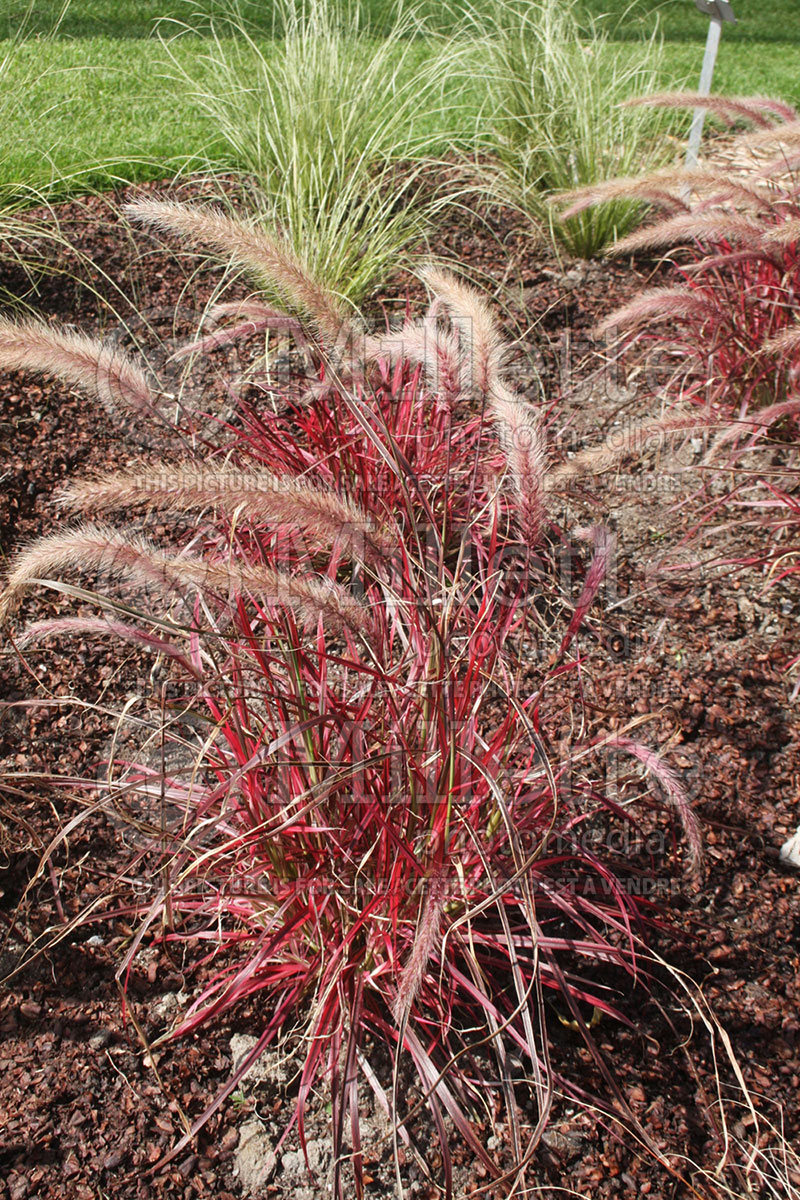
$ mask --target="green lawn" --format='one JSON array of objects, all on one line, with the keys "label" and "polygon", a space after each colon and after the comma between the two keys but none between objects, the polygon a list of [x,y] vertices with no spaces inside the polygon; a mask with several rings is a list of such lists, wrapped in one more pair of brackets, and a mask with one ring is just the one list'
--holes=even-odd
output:
[{"label": "green lawn", "polygon": [[[800,15],[798,0],[730,0],[737,19],[737,25],[725,25],[723,36],[725,44],[747,45],[760,55],[770,43],[800,47]],[[649,28],[654,9],[658,13],[665,39],[671,42],[705,42],[709,20],[697,10],[692,0],[666,0],[654,5],[648,0],[633,0],[632,5],[623,0],[583,0],[586,9],[596,15],[605,13],[616,14],[630,13],[627,22],[631,28],[631,35],[635,35],[637,25]]]},{"label": "green lawn", "polygon": [[[225,0],[206,0],[196,4],[186,0],[72,0],[58,35],[63,39],[106,37],[120,39],[147,37],[158,18],[164,16],[188,20],[194,11],[225,11]],[[638,23],[651,23],[654,8],[658,11],[666,37],[672,41],[703,41],[708,22],[695,8],[692,0],[664,0],[655,5],[646,0],[582,0],[586,10],[596,15],[609,13],[618,17],[627,14],[627,22],[633,34]],[[800,24],[797,0],[731,0],[740,23],[725,30],[726,40],[745,44],[774,42],[800,46]],[[0,39],[10,36],[27,10],[31,8],[30,29],[45,32],[51,28],[61,9],[61,0],[35,0],[31,6],[23,0],[7,0],[0,18]],[[268,0],[239,0],[240,12],[257,28],[271,34],[271,6]],[[391,9],[391,0],[362,0],[362,5],[378,26]],[[427,10],[441,23],[446,6],[440,0],[427,0]],[[457,1],[449,6],[457,12],[459,5]]]},{"label": "green lawn", "polygon": [[[77,173],[85,186],[106,186],[113,178],[138,179],[164,175],[202,149],[215,150],[215,130],[165,73],[163,50],[151,33],[159,16],[190,17],[197,7],[186,0],[74,0],[55,38],[33,38],[17,51],[2,84],[7,93],[17,93],[18,101],[3,113],[4,135],[0,150],[0,182],[46,184],[50,175]],[[800,24],[797,0],[733,0],[740,24],[725,27],[715,78],[715,89],[732,93],[770,93],[800,103]],[[698,76],[708,22],[689,0],[664,0],[659,9],[668,46],[668,75],[693,82]],[[653,9],[646,0],[584,0],[587,11],[629,11],[616,36],[632,37],[652,20]],[[56,0],[34,3],[27,29],[32,34],[50,27],[61,6]],[[202,74],[203,38],[185,37],[176,52],[183,62]],[[241,11],[265,31],[271,26],[269,4],[241,0]],[[26,10],[25,0],[13,0],[0,20],[0,35],[10,33]],[[387,8],[386,0],[363,0],[376,23]],[[461,119],[465,130],[481,99],[477,89]],[[0,61],[9,45],[0,42]],[[442,12],[442,5],[432,3],[432,11]],[[258,39],[269,46],[265,32]]]},{"label": "green lawn", "polygon": [[[29,43],[21,48],[6,78],[11,90],[20,79],[20,94],[25,96],[24,110],[18,112],[18,138],[12,128],[7,139],[5,160],[0,160],[0,169],[8,181],[32,181],[36,186],[47,183],[49,175],[78,173],[88,186],[107,186],[110,178],[146,178],[164,174],[213,141],[213,131],[165,75],[164,52],[157,42],[149,40],[132,41],[106,37],[91,37],[69,42]],[[199,48],[197,43],[187,49],[186,56],[196,60]],[[38,71],[31,77],[32,64]]]}]

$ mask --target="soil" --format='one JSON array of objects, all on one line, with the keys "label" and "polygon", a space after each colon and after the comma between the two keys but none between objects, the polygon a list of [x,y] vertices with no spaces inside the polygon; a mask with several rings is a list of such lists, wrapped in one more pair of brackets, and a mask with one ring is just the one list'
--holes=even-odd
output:
[{"label": "soil", "polygon": [[[131,856],[123,831],[103,815],[77,823],[39,870],[44,850],[81,808],[68,789],[46,786],[45,775],[80,776],[101,760],[114,726],[107,712],[131,695],[158,695],[151,660],[97,641],[5,652],[0,660],[1,911],[8,930],[0,964],[8,977],[0,995],[0,1194],[11,1200],[58,1200],[325,1195],[327,1114],[324,1096],[312,1101],[309,1116],[309,1153],[318,1181],[308,1175],[295,1135],[273,1153],[292,1092],[293,1064],[272,1051],[166,1168],[159,1162],[223,1086],[261,1025],[256,1000],[196,1037],[146,1050],[203,978],[203,964],[145,947],[134,960],[123,1007],[115,973],[132,936],[124,915],[69,924],[92,904],[124,890],[118,875]],[[564,528],[603,519],[617,534],[616,582],[582,647],[581,709],[596,730],[614,730],[636,716],[646,720],[646,738],[679,770],[703,825],[707,864],[700,884],[685,888],[678,869],[664,865],[659,881],[678,894],[656,948],[697,983],[731,1039],[755,1107],[742,1109],[734,1075],[718,1060],[740,1162],[755,1142],[768,1160],[781,1122],[789,1144],[799,1133],[800,1043],[800,875],[779,862],[778,848],[798,824],[800,749],[789,665],[798,651],[798,598],[790,578],[769,587],[764,567],[720,567],[718,559],[766,556],[771,546],[764,525],[714,515],[715,537],[680,545],[710,497],[698,491],[697,448],[689,443],[674,462],[655,461],[554,503]],[[470,217],[459,213],[440,239],[501,304],[520,388],[552,405],[550,433],[561,454],[644,412],[648,403],[633,383],[613,377],[590,333],[597,320],[660,272],[650,264],[608,261],[565,264],[525,238],[502,212]],[[43,274],[28,302],[48,317],[107,335],[125,323],[136,332],[142,310],[156,327],[181,294],[184,333],[219,285],[220,270],[145,235],[130,236],[114,195],[65,204],[56,213],[73,250],[34,246],[61,274]],[[157,449],[117,414],[62,387],[5,374],[0,379],[0,550],[57,527],[60,513],[50,500],[57,483],[75,473],[120,466]],[[720,1155],[716,1062],[703,1028],[691,1029],[666,974],[650,998],[629,997],[630,1026],[601,1021],[597,1040],[646,1134],[677,1170],[685,1158],[711,1172]],[[691,1194],[672,1172],[596,1116],[560,1100],[530,1178],[543,1195],[668,1198]],[[590,1085],[595,1070],[576,1032],[553,1019],[553,1057]],[[395,1195],[390,1153],[384,1143],[369,1162],[368,1197]],[[372,311],[421,304],[422,287],[404,277],[391,283]],[[486,1171],[463,1151],[457,1158],[457,1191],[464,1196],[487,1186]],[[26,603],[25,616],[40,617],[68,611],[68,600],[37,597]],[[26,282],[17,266],[0,265],[0,288],[20,295]],[[404,1179],[413,1197],[437,1194],[411,1164]],[[62,940],[16,971],[19,960],[64,927]],[[721,1196],[722,1188],[688,1167],[700,1195]],[[733,1195],[747,1194],[740,1178],[727,1174]],[[783,1195],[800,1185],[788,1164]],[[184,189],[194,197],[208,189],[196,180]],[[381,1114],[366,1115],[381,1138]],[[661,569],[668,561],[685,569],[668,575]]]}]

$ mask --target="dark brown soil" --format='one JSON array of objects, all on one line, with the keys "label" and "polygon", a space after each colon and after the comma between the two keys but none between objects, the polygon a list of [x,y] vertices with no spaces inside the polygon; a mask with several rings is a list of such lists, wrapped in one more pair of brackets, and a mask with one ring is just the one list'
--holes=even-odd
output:
[{"label": "dark brown soil", "polygon": [[[798,651],[798,597],[788,581],[767,590],[763,569],[695,570],[653,593],[651,568],[695,521],[701,500],[686,504],[685,478],[679,491],[646,487],[643,480],[671,478],[656,468],[559,502],[562,523],[606,519],[618,531],[617,591],[586,641],[581,703],[595,731],[647,715],[646,736],[681,771],[703,825],[708,858],[701,885],[687,891],[666,869],[660,881],[682,892],[672,909],[675,931],[658,939],[658,950],[697,981],[729,1034],[761,1120],[784,1123],[787,1140],[797,1137],[800,1078],[800,875],[780,866],[778,848],[799,821],[800,749],[787,664]],[[196,1038],[144,1055],[139,1035],[156,1037],[178,1003],[202,981],[204,968],[149,949],[137,956],[124,1014],[114,974],[132,935],[123,915],[77,926],[59,943],[9,979],[0,993],[0,1190],[11,1200],[100,1200],[107,1197],[240,1197],[236,1149],[255,1112],[268,1130],[278,1126],[284,1100],[275,1079],[247,1086],[212,1116],[192,1145],[164,1170],[157,1163],[223,1086],[232,1066],[231,1038],[261,1029],[257,1002]],[[1,961],[4,974],[34,945],[110,891],[129,854],[119,829],[101,817],[77,824],[37,875],[40,858],[59,828],[80,811],[68,788],[46,788],[41,775],[86,775],[101,758],[111,730],[107,715],[80,702],[158,694],[150,660],[97,642],[33,649],[22,664],[12,648],[0,657],[0,773],[3,917],[10,934]],[[490,284],[504,312],[522,388],[555,401],[554,434],[564,445],[599,436],[610,422],[642,409],[642,398],[609,378],[589,334],[594,322],[648,280],[651,270],[628,262],[561,265],[495,214],[484,221],[458,217],[440,239],[478,281]],[[187,329],[219,281],[219,270],[128,231],[117,215],[117,198],[96,198],[60,208],[61,226],[80,254],[41,250],[95,290],[64,274],[42,277],[30,304],[47,316],[107,334],[142,311],[170,312],[182,288]],[[141,437],[115,415],[61,387],[7,375],[0,378],[0,551],[57,526],[59,515],[49,500],[58,482],[75,472],[121,465],[143,454]],[[649,1137],[677,1168],[682,1155],[711,1170],[718,1157],[715,1067],[703,1029],[693,1031],[664,986],[649,1000],[630,998],[631,1028],[600,1024],[598,1042]],[[664,1198],[689,1194],[670,1172],[586,1113],[562,1103],[531,1175],[546,1197],[565,1187],[582,1196]],[[304,1175],[288,1142],[282,1159],[257,1194],[280,1197],[328,1194]],[[554,1055],[590,1084],[593,1069],[576,1033],[553,1020]],[[769,552],[768,535],[757,529],[722,531],[713,552],[724,557]],[[369,1196],[394,1195],[388,1157],[373,1164]],[[731,1108],[733,1141],[752,1146],[755,1125],[748,1111]],[[421,300],[421,287],[398,280],[383,297],[386,306]],[[459,1185],[464,1196],[487,1182],[461,1155]],[[16,267],[0,267],[0,285],[19,294],[25,281]],[[322,1100],[311,1115],[312,1136],[323,1146],[327,1118]],[[35,599],[28,607],[39,616],[67,610],[65,600]],[[699,1195],[723,1195],[694,1172]],[[409,1174],[410,1195],[435,1194]],[[733,1075],[722,1071],[736,1105]]]}]

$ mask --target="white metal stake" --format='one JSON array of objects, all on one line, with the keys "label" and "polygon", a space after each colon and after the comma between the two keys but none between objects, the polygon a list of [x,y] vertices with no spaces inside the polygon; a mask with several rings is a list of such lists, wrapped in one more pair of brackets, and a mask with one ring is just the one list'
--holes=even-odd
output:
[{"label": "white metal stake", "polygon": [[[715,63],[721,35],[722,22],[719,18],[712,16],[710,22],[698,91],[700,95],[707,97],[710,93]],[[699,107],[695,109],[687,149],[686,164],[689,168],[697,165],[699,151],[706,110]]]}]

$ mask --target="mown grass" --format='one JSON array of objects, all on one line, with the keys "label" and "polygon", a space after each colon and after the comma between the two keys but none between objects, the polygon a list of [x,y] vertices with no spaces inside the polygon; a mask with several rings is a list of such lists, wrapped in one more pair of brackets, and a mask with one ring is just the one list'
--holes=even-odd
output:
[{"label": "mown grass", "polygon": [[[50,29],[60,10],[62,0],[38,0],[27,23],[32,39],[19,49],[7,75],[7,87],[26,86],[25,122],[4,130],[5,156],[0,171],[0,185],[18,182],[42,187],[60,173],[70,178],[70,187],[104,188],[119,180],[143,180],[167,175],[200,152],[224,162],[225,152],[212,122],[164,72],[164,51],[153,36],[155,14],[188,20],[197,6],[178,0],[82,0],[71,5],[54,39],[40,42],[35,34]],[[800,23],[796,18],[796,0],[735,0],[739,24],[725,28],[715,76],[716,91],[775,94],[800,104]],[[677,77],[693,81],[699,70],[707,22],[688,0],[667,0],[658,7],[668,50],[664,58],[665,86]],[[628,10],[614,36],[623,39],[638,37],[653,17],[648,0],[635,0],[631,7],[619,0],[584,0],[587,12],[609,11],[617,17]],[[268,57],[271,45],[272,5],[240,0],[241,13],[263,32],[256,40]],[[200,37],[186,37],[175,46],[174,52],[196,78],[202,78],[206,42]],[[458,125],[469,132],[484,98],[478,84],[464,95]],[[0,35],[8,36],[25,13],[24,0],[13,0],[9,11],[0,16]],[[362,0],[377,31],[390,8],[389,0]],[[208,0],[205,10],[223,9],[226,0]],[[451,19],[437,2],[438,24]],[[431,52],[424,42],[420,43],[419,62]],[[34,82],[30,81],[31,62],[37,64]],[[0,58],[8,46],[0,40]]]},{"label": "mown grass", "polygon": [[[2,166],[10,183],[33,181],[38,187],[55,171],[70,177],[78,171],[78,182],[87,187],[104,187],[119,179],[141,179],[164,175],[214,140],[214,132],[186,100],[172,81],[163,77],[163,51],[156,41],[138,41],[133,55],[130,42],[110,37],[95,37],[68,42],[40,44],[30,42],[18,50],[7,74],[8,85],[13,88],[17,79],[27,82],[28,128],[8,131],[7,157]],[[34,80],[27,79],[32,60],[42,69]],[[194,60],[196,47],[187,51]]]},{"label": "mown grass", "polygon": [[[610,14],[612,18],[626,14],[617,36],[635,35],[637,26],[649,28],[653,18],[653,12],[657,12],[665,40],[672,42],[704,42],[707,35],[708,21],[696,8],[691,0],[664,0],[659,4],[654,4],[649,0],[583,0],[584,8],[593,15]],[[796,0],[730,0],[738,23],[724,26],[724,44],[746,44],[750,49],[757,43],[760,53],[774,53],[764,49],[770,43],[800,46],[800,25]]]},{"label": "mown grass", "polygon": [[[198,8],[210,13],[223,12],[228,6],[225,0],[206,0],[198,5],[181,0],[80,0],[72,4],[60,27],[61,39],[107,37],[126,40],[148,37],[159,15],[187,21]],[[581,0],[586,12],[595,17],[608,13],[613,20],[624,19],[620,36],[633,35],[642,24],[649,28],[657,11],[666,40],[696,42],[706,39],[707,22],[690,0],[663,0],[655,5],[649,0]],[[800,45],[800,24],[797,20],[797,0],[732,0],[739,24],[725,29],[726,41],[764,44],[773,43]],[[273,6],[270,0],[239,0],[239,8],[243,17],[264,34],[272,33]],[[29,25],[33,33],[50,31],[60,12],[62,0],[34,0]],[[456,20],[462,5],[459,0],[444,4],[439,0],[423,0],[422,8],[442,27]],[[362,7],[377,30],[390,22],[393,0],[362,0]],[[6,10],[0,14],[0,39],[10,36],[27,8],[25,0],[13,0]]]}]

